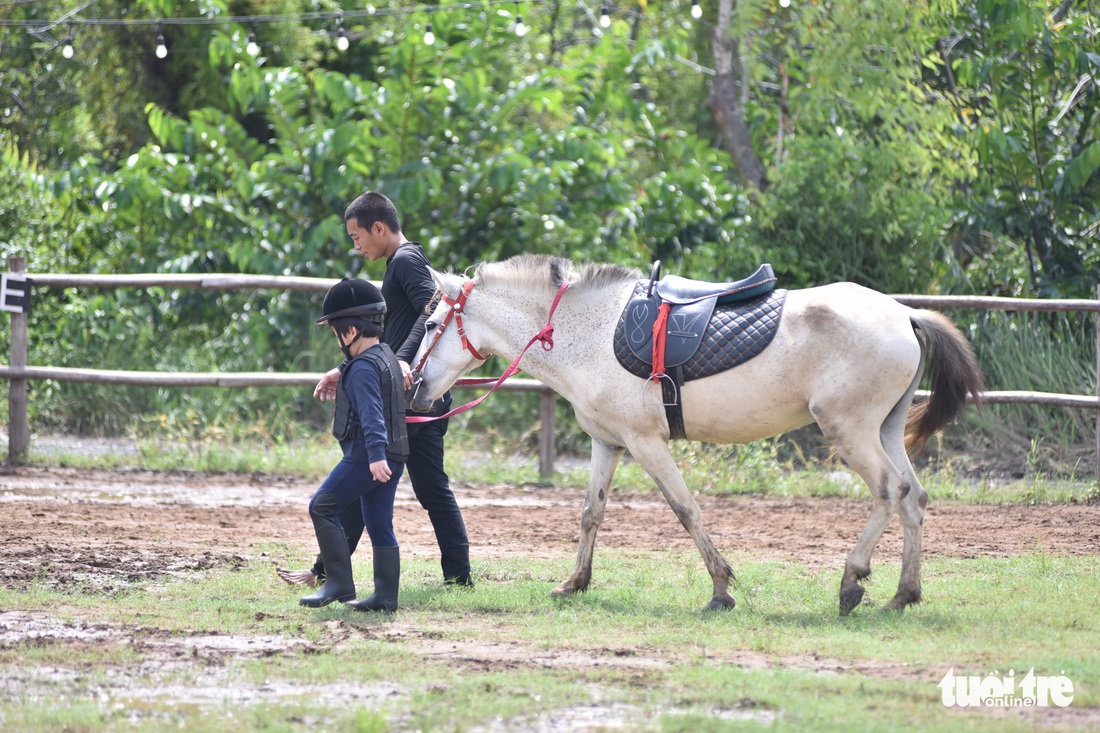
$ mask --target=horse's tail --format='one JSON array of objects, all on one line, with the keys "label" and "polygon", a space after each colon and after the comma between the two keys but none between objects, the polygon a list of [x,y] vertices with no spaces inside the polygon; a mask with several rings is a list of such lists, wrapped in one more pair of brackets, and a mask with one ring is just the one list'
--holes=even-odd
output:
[{"label": "horse's tail", "polygon": [[965,406],[968,393],[980,407],[979,397],[984,387],[981,371],[970,343],[950,319],[938,312],[917,309],[909,318],[922,339],[930,367],[930,395],[928,399],[912,405],[907,416],[905,435],[906,450],[920,449],[933,434],[960,414]]}]

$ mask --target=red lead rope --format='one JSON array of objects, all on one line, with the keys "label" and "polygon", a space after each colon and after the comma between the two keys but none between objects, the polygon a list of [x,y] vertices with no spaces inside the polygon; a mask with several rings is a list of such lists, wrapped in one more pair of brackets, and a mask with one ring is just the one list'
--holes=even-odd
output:
[{"label": "red lead rope", "polygon": [[[406,423],[421,423],[443,419],[468,410],[481,403],[507,379],[521,371],[518,364],[528,349],[536,342],[541,342],[544,351],[551,351],[554,345],[553,338],[554,327],[550,322],[565,291],[571,284],[567,281],[562,283],[551,306],[546,324],[528,343],[499,378],[464,378],[456,381],[455,385],[470,386],[494,383],[487,393],[474,400],[439,416],[406,416]],[[464,304],[473,285],[471,280],[464,288],[459,300]],[[463,330],[462,335],[463,345],[478,358],[482,358],[467,341]],[[438,330],[432,344],[432,348],[438,340],[447,321]],[[418,366],[417,371],[422,367],[427,358],[427,352]]]}]

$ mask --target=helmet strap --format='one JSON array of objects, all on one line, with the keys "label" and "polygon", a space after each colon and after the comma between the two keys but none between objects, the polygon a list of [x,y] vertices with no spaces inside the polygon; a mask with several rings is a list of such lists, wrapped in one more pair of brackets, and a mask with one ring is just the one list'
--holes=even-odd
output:
[{"label": "helmet strap", "polygon": [[362,337],[362,331],[357,328],[357,335],[345,344],[342,336],[338,331],[337,334],[338,341],[341,349],[341,351],[347,360],[353,358],[351,352],[351,346]]}]

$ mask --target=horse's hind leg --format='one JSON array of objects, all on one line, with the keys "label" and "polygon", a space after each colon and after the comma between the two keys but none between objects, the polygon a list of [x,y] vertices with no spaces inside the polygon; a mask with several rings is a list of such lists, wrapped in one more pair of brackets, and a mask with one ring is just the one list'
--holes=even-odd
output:
[{"label": "horse's hind leg", "polygon": [[[863,601],[864,590],[860,582],[871,574],[871,554],[898,508],[906,483],[904,478],[882,445],[877,424],[874,428],[864,422],[862,430],[857,421],[854,428],[840,429],[837,423],[818,416],[818,424],[839,454],[866,482],[872,493],[873,503],[872,513],[864,530],[846,561],[841,583],[839,602],[840,613],[846,615]],[[849,421],[855,418],[848,415]]]},{"label": "horse's hind leg", "polygon": [[900,427],[888,436],[884,425],[884,442],[894,463],[900,467],[905,478],[902,496],[898,506],[898,516],[903,528],[903,545],[901,575],[896,596],[887,604],[887,609],[900,610],[921,600],[921,564],[923,520],[928,497],[917,477],[903,445]]},{"label": "horse's hind leg", "polygon": [[924,511],[927,503],[927,494],[914,476],[910,484],[910,491],[901,499],[898,512],[904,534],[901,575],[897,592],[886,608],[902,611],[907,606],[921,601],[921,560]]},{"label": "horse's hind leg", "polygon": [[700,522],[700,509],[689,491],[675,462],[668,450],[667,442],[658,436],[637,442],[627,442],[632,454],[654,479],[676,515],[695,542],[702,556],[713,583],[713,595],[705,610],[721,610],[734,608],[736,602],[728,592],[729,581],[732,576],[732,571],[727,561],[718,551]]},{"label": "horse's hind leg", "polygon": [[582,514],[580,538],[576,563],[572,575],[552,591],[552,596],[564,596],[586,590],[590,582],[594,547],[597,531],[603,520],[607,498],[615,470],[624,450],[622,447],[612,446],[593,438],[590,473],[585,502]]}]

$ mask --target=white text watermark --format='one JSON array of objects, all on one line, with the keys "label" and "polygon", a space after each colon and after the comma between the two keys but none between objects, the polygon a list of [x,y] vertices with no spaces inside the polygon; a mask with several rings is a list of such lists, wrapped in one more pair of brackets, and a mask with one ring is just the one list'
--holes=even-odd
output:
[{"label": "white text watermark", "polygon": [[1003,676],[996,670],[984,676],[974,675],[956,675],[952,667],[938,685],[941,689],[943,705],[950,707],[1009,707],[1052,706],[1065,707],[1072,703],[1074,692],[1072,681],[1063,672],[1059,675],[1036,675],[1033,668],[1017,680],[1016,670],[1010,670]]}]

